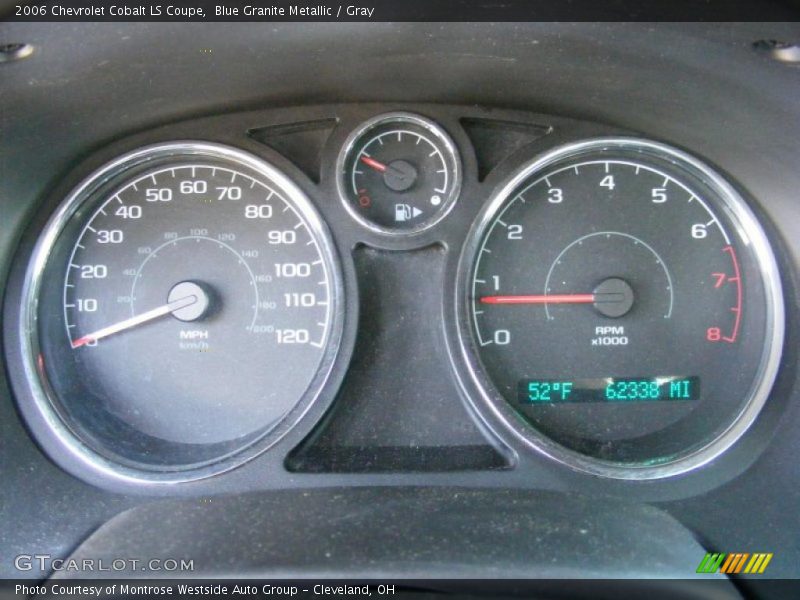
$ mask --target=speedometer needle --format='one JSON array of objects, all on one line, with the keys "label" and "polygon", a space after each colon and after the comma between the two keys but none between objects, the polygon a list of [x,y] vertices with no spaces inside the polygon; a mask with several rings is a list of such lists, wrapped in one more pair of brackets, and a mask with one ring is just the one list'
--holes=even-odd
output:
[{"label": "speedometer needle", "polygon": [[480,302],[484,304],[593,304],[596,300],[595,294],[549,294],[547,295],[506,295],[486,296],[480,297]]},{"label": "speedometer needle", "polygon": [[118,322],[71,341],[71,348],[76,349],[109,336],[132,328],[161,317],[176,311],[196,304],[199,300],[197,295],[192,294],[177,299],[173,301],[130,318]]}]

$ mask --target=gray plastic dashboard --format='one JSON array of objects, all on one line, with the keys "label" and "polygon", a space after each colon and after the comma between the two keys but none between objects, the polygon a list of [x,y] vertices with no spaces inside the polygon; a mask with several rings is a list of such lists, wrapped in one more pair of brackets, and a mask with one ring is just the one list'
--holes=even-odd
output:
[{"label": "gray plastic dashboard", "polygon": [[[0,507],[15,526],[3,530],[4,556],[36,551],[66,555],[112,516],[166,497],[191,503],[222,495],[335,488],[341,494],[358,487],[476,488],[501,495],[504,491],[578,493],[598,503],[626,501],[657,505],[686,527],[706,548],[735,552],[755,546],[774,553],[773,576],[797,577],[800,477],[794,458],[800,452],[797,374],[797,279],[800,260],[800,173],[796,169],[800,129],[797,67],[776,62],[752,48],[757,39],[797,39],[800,30],[791,25],[611,24],[540,24],[214,25],[125,24],[3,24],[2,37],[34,44],[39,49],[30,59],[0,66],[0,211],[0,262],[4,292],[11,298],[28,245],[58,200],[89,171],[117,155],[149,143],[178,139],[200,139],[237,145],[273,162],[299,182],[328,222],[342,259],[347,298],[344,350],[323,404],[271,449],[233,472],[178,487],[140,487],[79,480],[53,464],[23,425],[7,382],[3,381]],[[749,193],[776,252],[784,288],[787,322],[783,361],[768,405],[744,439],[713,463],[684,476],[653,482],[612,481],[569,470],[493,434],[467,411],[464,388],[445,362],[454,328],[442,301],[451,291],[459,250],[468,228],[487,193],[524,159],[560,143],[600,135],[638,135],[684,148],[714,164]],[[462,199],[441,227],[409,240],[390,239],[362,231],[337,201],[330,169],[343,138],[362,120],[392,110],[412,111],[442,123],[461,150],[466,175]],[[401,336],[385,336],[397,314],[413,316],[418,328]],[[309,122],[325,124],[296,136],[280,134],[283,126]],[[0,575],[41,577],[41,572],[18,573],[4,560]],[[4,377],[19,366],[4,359]],[[410,353],[417,354],[411,376],[406,367]],[[414,493],[402,498],[413,508]]]}]

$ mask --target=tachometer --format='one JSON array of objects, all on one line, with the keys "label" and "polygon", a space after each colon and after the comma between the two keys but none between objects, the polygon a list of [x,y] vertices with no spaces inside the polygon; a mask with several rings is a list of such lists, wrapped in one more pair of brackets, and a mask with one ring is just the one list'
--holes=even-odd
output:
[{"label": "tachometer", "polygon": [[341,287],[338,265],[325,227],[302,190],[270,164],[239,150],[215,144],[190,142],[162,144],[136,151],[99,170],[69,196],[48,225],[38,245],[26,283],[22,321],[30,335],[23,340],[38,411],[46,415],[63,442],[94,467],[136,479],[175,480],[195,478],[231,467],[273,440],[303,414],[322,386],[339,343]]},{"label": "tachometer", "polygon": [[753,421],[766,400],[778,367],[783,335],[783,304],[775,260],[762,230],[738,193],[718,175],[694,158],[661,144],[625,138],[595,140],[562,147],[527,165],[497,193],[476,224],[464,254],[463,317],[465,350],[477,381],[491,406],[501,414],[503,422],[535,447],[577,468],[613,477],[654,478],[686,471],[715,457],[733,443]]}]

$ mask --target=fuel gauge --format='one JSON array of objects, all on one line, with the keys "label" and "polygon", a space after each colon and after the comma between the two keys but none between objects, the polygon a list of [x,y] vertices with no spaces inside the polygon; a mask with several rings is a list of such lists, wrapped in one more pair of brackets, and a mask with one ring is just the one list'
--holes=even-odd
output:
[{"label": "fuel gauge", "polygon": [[351,134],[338,160],[339,192],[349,212],[360,222],[371,229],[385,233],[397,234],[417,232],[429,228],[445,216],[456,201],[461,184],[460,162],[454,143],[443,129],[426,118],[406,113],[389,113],[373,118]]}]

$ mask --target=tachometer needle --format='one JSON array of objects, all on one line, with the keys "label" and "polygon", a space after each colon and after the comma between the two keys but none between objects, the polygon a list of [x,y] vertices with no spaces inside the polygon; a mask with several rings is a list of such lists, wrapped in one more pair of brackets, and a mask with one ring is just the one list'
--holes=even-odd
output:
[{"label": "tachometer needle", "polygon": [[130,318],[121,321],[71,341],[72,348],[76,349],[98,340],[120,332],[140,325],[186,307],[194,305],[199,299],[197,295],[192,294],[178,299]]},{"label": "tachometer needle", "polygon": [[382,173],[387,171],[388,167],[384,164],[370,157],[366,156],[361,156],[360,158],[361,162],[365,164],[371,168],[377,171]]},{"label": "tachometer needle", "polygon": [[595,294],[555,294],[551,295],[506,295],[486,296],[480,297],[480,302],[484,304],[591,304],[595,302],[596,298]]}]

